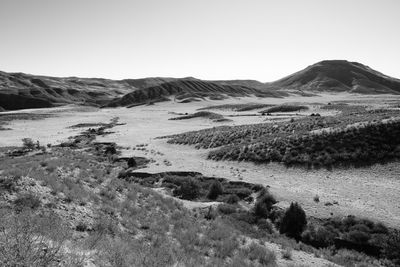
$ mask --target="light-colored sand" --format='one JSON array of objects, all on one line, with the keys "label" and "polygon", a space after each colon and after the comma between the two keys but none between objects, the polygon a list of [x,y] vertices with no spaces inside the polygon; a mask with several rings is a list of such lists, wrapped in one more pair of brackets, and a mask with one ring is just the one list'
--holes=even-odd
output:
[{"label": "light-colored sand", "polygon": [[[148,106],[141,106],[129,109],[123,108],[97,110],[93,109],[78,110],[74,107],[51,109],[43,109],[38,112],[54,112],[60,116],[37,121],[13,121],[7,127],[14,129],[10,131],[0,131],[0,146],[21,145],[21,138],[28,137],[38,140],[43,144],[60,142],[77,133],[83,129],[68,129],[69,126],[80,123],[108,122],[112,118],[118,116],[122,122],[127,124],[112,128],[115,133],[97,140],[104,141],[113,141],[122,146],[133,147],[138,144],[148,144],[145,151],[139,150],[123,150],[123,155],[145,156],[157,160],[145,169],[139,170],[151,172],[168,171],[199,171],[206,175],[223,177],[234,180],[242,180],[271,186],[272,191],[284,205],[292,201],[299,201],[309,215],[324,216],[353,214],[383,221],[393,226],[400,226],[400,167],[398,162],[385,165],[378,165],[368,168],[329,171],[325,170],[308,171],[296,169],[288,169],[278,164],[260,165],[244,162],[218,162],[206,160],[207,150],[196,150],[191,147],[167,144],[166,140],[154,139],[155,137],[222,125],[234,125],[264,122],[265,118],[261,116],[239,117],[230,117],[233,122],[215,123],[206,119],[199,118],[188,120],[167,120],[177,115],[170,113],[194,113],[198,108],[214,105],[232,103],[268,103],[272,104],[291,103],[325,103],[335,101],[346,101],[371,102],[376,105],[395,100],[400,100],[400,96],[364,96],[344,94],[310,97],[293,97],[281,99],[270,98],[266,99],[249,98],[231,99],[224,101],[208,101],[180,104],[169,102]],[[311,105],[312,109],[302,113],[320,112]],[[318,194],[321,202],[316,203],[312,200]],[[324,202],[339,202],[331,206],[325,206]],[[216,111],[225,115],[235,113]]]}]

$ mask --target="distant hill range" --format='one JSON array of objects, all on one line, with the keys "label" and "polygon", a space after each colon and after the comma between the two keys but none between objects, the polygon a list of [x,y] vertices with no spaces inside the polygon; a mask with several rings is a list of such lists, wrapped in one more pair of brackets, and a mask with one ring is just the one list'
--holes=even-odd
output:
[{"label": "distant hill range", "polygon": [[200,101],[205,98],[214,99],[223,99],[227,97],[253,96],[262,97],[282,97],[292,94],[306,95],[310,93],[335,92],[346,92],[366,94],[400,94],[400,80],[385,75],[359,63],[340,60],[333,60],[319,62],[291,75],[271,83],[264,83],[253,80],[230,80],[208,81],[191,78],[153,78],[114,80],[95,78],[80,78],[74,77],[62,78],[32,75],[21,73],[10,73],[0,72],[0,110],[14,110],[18,109],[51,107],[70,103],[110,107],[125,106],[132,106],[161,101],[172,100],[180,102]]}]

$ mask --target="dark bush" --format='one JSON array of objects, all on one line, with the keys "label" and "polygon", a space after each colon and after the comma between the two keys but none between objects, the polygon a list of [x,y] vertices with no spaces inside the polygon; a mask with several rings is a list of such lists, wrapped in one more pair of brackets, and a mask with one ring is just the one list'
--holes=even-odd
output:
[{"label": "dark bush", "polygon": [[207,193],[207,198],[214,200],[218,198],[218,196],[222,194],[223,193],[223,189],[221,183],[217,180],[216,180],[210,185],[208,195]]},{"label": "dark bush", "polygon": [[232,215],[234,218],[235,219],[239,221],[242,221],[248,224],[253,224],[257,223],[258,218],[252,213],[247,211],[241,211],[243,212],[238,212]]},{"label": "dark bush", "polygon": [[376,223],[372,228],[372,232],[375,233],[388,234],[388,232],[389,232],[387,227],[381,223]]},{"label": "dark bush", "polygon": [[14,202],[15,208],[19,211],[24,209],[25,208],[36,209],[41,206],[40,205],[41,203],[38,197],[32,194],[28,193],[27,194],[21,195],[17,197]]},{"label": "dark bush", "polygon": [[76,228],[75,226],[76,231],[83,232],[90,230],[89,229],[87,225],[83,222],[79,222],[76,226]]},{"label": "dark bush", "polygon": [[131,157],[132,158],[129,158],[127,162],[128,168],[136,167],[137,165],[137,163],[135,159]]},{"label": "dark bush", "polygon": [[234,213],[237,211],[237,206],[232,204],[221,204],[219,205],[218,206],[218,211],[223,214],[228,214],[226,215]]},{"label": "dark bush", "polygon": [[319,248],[328,247],[334,244],[334,239],[339,236],[337,230],[330,226],[324,227],[326,226],[320,226],[310,224],[307,228],[301,235],[301,239],[304,243],[309,244],[315,247]]},{"label": "dark bush", "polygon": [[253,191],[247,188],[230,188],[223,191],[227,194],[235,194],[241,199],[245,199],[245,198],[250,196],[253,192]]},{"label": "dark bush", "polygon": [[227,196],[225,200],[226,203],[231,204],[235,204],[239,202],[240,200],[240,198],[235,194],[231,194]]},{"label": "dark bush", "polygon": [[259,197],[258,197],[254,207],[254,214],[258,217],[263,218],[267,218],[269,215],[273,205],[277,202],[273,195],[267,190],[265,190],[260,193]]},{"label": "dark bush", "polygon": [[346,239],[355,243],[362,244],[363,244],[367,243],[370,238],[370,235],[367,233],[362,231],[356,230],[352,230],[346,235]]},{"label": "dark bush", "polygon": [[269,218],[279,229],[280,223],[284,215],[285,211],[282,209],[278,207],[273,207],[270,212],[269,217]]},{"label": "dark bush", "polygon": [[282,221],[280,227],[280,233],[296,239],[296,240],[300,240],[300,237],[307,224],[306,214],[299,204],[296,201],[295,203],[291,203],[290,207],[287,209],[282,219]]},{"label": "dark bush", "polygon": [[16,181],[18,180],[11,177],[10,178],[4,177],[0,177],[0,190],[5,190],[9,192],[13,192],[17,190],[16,185]]},{"label": "dark bush", "polygon": [[207,212],[204,217],[205,219],[210,220],[214,220],[217,216],[217,212],[215,211],[216,210],[211,207],[213,206],[209,206],[209,208]]},{"label": "dark bush", "polygon": [[35,148],[35,145],[32,139],[30,138],[23,138],[22,140],[23,144],[23,148],[25,149],[32,150]]},{"label": "dark bush", "polygon": [[104,154],[111,154],[113,155],[117,153],[117,151],[115,147],[115,146],[110,145],[112,146],[107,146],[105,149]]},{"label": "dark bush", "polygon": [[368,233],[370,232],[370,228],[364,224],[359,223],[354,225],[349,228],[349,231],[358,231]]},{"label": "dark bush", "polygon": [[257,222],[257,226],[261,229],[271,234],[272,232],[273,234],[273,225],[269,220],[265,219],[259,219]]},{"label": "dark bush", "polygon": [[183,178],[181,181],[180,186],[173,191],[174,196],[180,197],[180,198],[188,200],[192,200],[198,198],[200,194],[200,188],[199,184],[195,179],[191,178]]}]

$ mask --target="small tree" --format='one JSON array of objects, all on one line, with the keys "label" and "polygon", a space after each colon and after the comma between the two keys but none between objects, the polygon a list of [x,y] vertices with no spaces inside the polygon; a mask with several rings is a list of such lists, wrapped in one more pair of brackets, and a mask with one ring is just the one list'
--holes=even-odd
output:
[{"label": "small tree", "polygon": [[282,221],[280,227],[280,233],[296,239],[296,240],[300,240],[300,237],[307,224],[306,214],[299,204],[296,201],[295,203],[291,203],[290,207],[287,209],[282,219]]},{"label": "small tree", "polygon": [[30,138],[23,138],[22,140],[23,144],[23,148],[25,149],[32,150],[35,148],[35,145],[32,139]]},{"label": "small tree", "polygon": [[127,162],[128,168],[136,167],[137,165],[137,164],[136,160],[132,157],[130,158],[129,158]]},{"label": "small tree", "polygon": [[207,198],[214,200],[218,198],[218,196],[222,194],[223,193],[223,189],[221,183],[217,180],[215,180],[210,186],[209,191],[207,195]]},{"label": "small tree", "polygon": [[199,196],[200,192],[200,187],[197,181],[193,179],[190,178],[188,179],[183,180],[178,188],[174,190],[174,196],[177,196],[183,199],[190,200],[195,199]]}]

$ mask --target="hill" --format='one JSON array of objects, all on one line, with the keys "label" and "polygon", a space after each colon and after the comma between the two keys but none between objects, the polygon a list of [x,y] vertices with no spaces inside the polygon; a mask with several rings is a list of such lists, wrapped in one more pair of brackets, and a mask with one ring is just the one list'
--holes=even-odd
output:
[{"label": "hill", "polygon": [[116,81],[104,79],[92,78],[81,78],[71,77],[65,78],[38,76],[21,73],[10,73],[0,72],[0,106],[7,110],[12,110],[28,108],[39,108],[56,106],[60,104],[77,103],[93,105],[101,105],[118,96],[132,91],[135,87],[130,85],[127,81]]},{"label": "hill", "polygon": [[200,80],[192,77],[182,78],[163,78],[157,77],[151,78],[114,80],[98,78],[57,77],[39,76],[21,73],[12,73],[0,72],[0,107],[6,110],[12,110],[30,108],[41,108],[73,103],[78,104],[113,107],[122,106],[131,106],[168,100],[173,97],[178,102],[185,102],[198,101],[207,97],[214,100],[221,100],[227,97],[240,97],[253,95],[259,97],[284,97],[292,93],[306,96],[310,94],[304,91],[319,92],[346,92],[366,94],[400,94],[400,80],[385,75],[359,63],[342,60],[330,60],[317,63],[302,70],[272,83],[264,83],[253,80],[222,80],[210,81]]},{"label": "hill", "polygon": [[366,94],[379,94],[383,93],[398,94],[400,93],[400,80],[398,79],[387,76],[364,65],[356,62],[351,62],[344,60],[327,60],[312,65],[300,71],[272,83],[270,85],[274,87],[299,90],[304,91],[314,91],[321,92],[325,91],[334,92],[348,92]]},{"label": "hill", "polygon": [[277,97],[286,96],[287,94],[279,91],[265,90],[261,90],[253,87],[249,87],[233,81],[229,83],[225,81],[224,82],[218,81],[205,81],[192,78],[185,78],[177,80],[163,83],[159,85],[137,90],[127,94],[121,98],[118,98],[108,104],[108,107],[127,106],[152,102],[164,101],[168,97],[172,96],[177,100],[183,100],[190,98],[201,98],[208,97],[211,99],[217,100],[226,98],[226,96],[237,97],[254,95],[260,97]]},{"label": "hill", "polygon": [[191,77],[179,79],[177,78],[162,78],[158,77],[150,78],[115,80],[96,78],[85,78],[69,77],[63,78],[57,77],[39,76],[21,73],[12,73],[0,72],[0,107],[6,110],[14,110],[30,108],[43,108],[72,103],[87,105],[107,106],[111,107],[135,105],[164,100],[170,96],[174,96],[179,100],[185,101],[192,98],[201,99],[205,97],[209,97],[213,99],[223,99],[227,96],[244,96],[251,95],[277,97],[286,95],[285,93],[273,91],[262,88],[264,84],[256,81],[203,81]]}]

